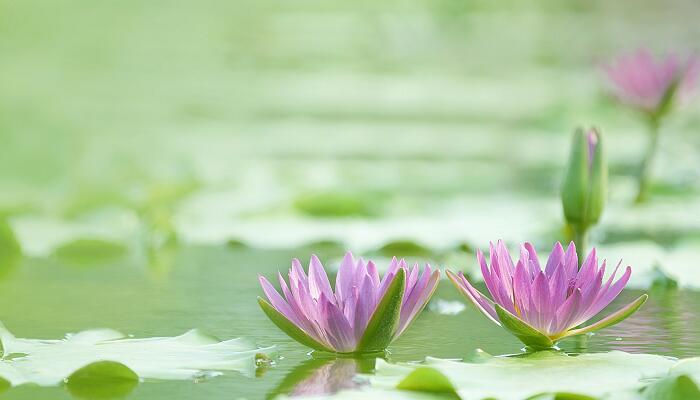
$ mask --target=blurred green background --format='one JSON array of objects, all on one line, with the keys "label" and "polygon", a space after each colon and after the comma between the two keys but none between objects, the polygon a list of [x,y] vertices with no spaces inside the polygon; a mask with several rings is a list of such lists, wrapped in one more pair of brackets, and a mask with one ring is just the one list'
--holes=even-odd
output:
[{"label": "blurred green background", "polygon": [[[633,288],[680,286],[690,290],[700,287],[696,260],[700,253],[700,115],[697,101],[682,106],[666,121],[654,170],[653,201],[644,206],[632,206],[635,170],[647,141],[642,120],[607,96],[599,66],[619,53],[647,46],[657,53],[698,51],[700,3],[693,0],[651,1],[459,1],[455,0],[353,1],[70,1],[0,0],[0,228],[5,229],[0,264],[0,318],[17,336],[50,337],[101,325],[140,335],[174,335],[196,326],[223,337],[247,336],[262,345],[279,344],[288,358],[252,384],[244,377],[214,379],[198,387],[187,383],[141,385],[135,397],[209,396],[259,398],[306,356],[303,350],[276,331],[255,306],[256,275],[286,268],[290,258],[319,253],[330,265],[346,249],[376,257],[403,256],[470,271],[474,250],[500,238],[514,244],[528,240],[545,250],[563,236],[558,190],[574,127],[597,126],[605,136],[611,168],[611,201],[591,240],[609,260],[623,259],[634,267]],[[443,349],[484,347],[493,352],[517,351],[519,345],[468,308],[457,317],[428,311],[396,346],[397,360],[418,360],[427,355],[446,356]],[[659,322],[660,342],[647,343],[633,334],[627,348],[683,356],[698,351],[697,316],[686,324],[687,310],[700,301],[694,291],[664,292],[646,310],[646,318]],[[437,321],[446,328],[442,339],[431,346],[420,343]],[[592,348],[615,348],[619,330],[593,341]],[[470,338],[453,339],[468,326],[490,337],[486,343]],[[31,398],[37,394],[26,388],[8,391],[10,396]],[[458,299],[453,289],[443,284],[438,297]],[[41,389],[53,396],[69,396],[59,389]],[[11,255],[15,241],[24,256]]]}]

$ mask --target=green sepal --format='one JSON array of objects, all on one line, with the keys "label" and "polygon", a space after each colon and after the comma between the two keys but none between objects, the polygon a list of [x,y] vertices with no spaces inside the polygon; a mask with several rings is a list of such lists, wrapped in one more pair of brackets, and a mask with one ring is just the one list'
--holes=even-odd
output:
[{"label": "green sepal", "polygon": [[258,297],[258,303],[270,320],[280,329],[290,337],[300,343],[306,346],[317,350],[329,352],[335,352],[334,350],[327,347],[316,340],[303,331],[266,301],[260,297]]},{"label": "green sepal", "polygon": [[514,315],[497,304],[494,305],[501,324],[508,331],[519,339],[526,345],[535,350],[543,350],[552,348],[554,346],[554,342],[548,337]]},{"label": "green sepal", "polygon": [[356,348],[356,352],[376,352],[385,350],[392,341],[398,328],[402,302],[406,284],[405,280],[405,272],[403,268],[399,268],[393,280],[388,287],[384,296],[380,301],[368,323],[365,331]]},{"label": "green sepal", "polygon": [[595,331],[617,324],[630,316],[640,308],[645,303],[648,298],[648,294],[644,294],[633,302],[595,323],[585,327],[568,331],[561,338],[569,337],[583,334]]},{"label": "green sepal", "polygon": [[570,155],[566,174],[562,186],[561,196],[563,208],[566,220],[573,225],[585,224],[585,215],[586,201],[589,183],[589,176],[587,156],[587,143],[584,131],[579,128],[574,133]]}]

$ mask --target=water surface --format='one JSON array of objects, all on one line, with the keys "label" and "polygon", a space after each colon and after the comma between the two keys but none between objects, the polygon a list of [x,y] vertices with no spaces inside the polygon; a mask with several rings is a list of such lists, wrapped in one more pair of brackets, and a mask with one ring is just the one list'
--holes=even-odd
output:
[{"label": "water surface", "polygon": [[[160,252],[143,259],[133,256],[103,260],[59,259],[22,259],[13,265],[5,265],[0,283],[0,316],[6,327],[18,337],[41,338],[61,338],[65,333],[100,327],[112,328],[137,337],[178,335],[191,328],[198,328],[219,338],[246,337],[260,346],[276,345],[277,353],[272,366],[258,369],[254,378],[232,373],[196,382],[184,381],[162,381],[141,383],[128,398],[141,399],[205,398],[209,399],[264,398],[280,392],[298,394],[320,393],[358,385],[350,379],[355,371],[371,371],[371,361],[360,365],[346,361],[334,363],[308,355],[310,350],[293,342],[268,321],[257,305],[256,298],[261,292],[257,284],[257,273],[271,275],[278,269],[286,270],[292,257],[308,258],[309,249],[268,251],[228,247],[184,247]],[[659,289],[650,291],[650,300],[634,317],[585,339],[572,338],[561,342],[562,349],[571,352],[597,352],[617,349],[637,353],[654,353],[677,357],[688,357],[700,354],[700,322],[695,312],[700,306],[700,296],[696,292]],[[518,341],[491,323],[469,305],[458,315],[443,315],[427,309],[390,349],[389,361],[419,361],[428,356],[447,358],[465,358],[478,348],[495,355],[518,353],[522,346]],[[8,399],[72,398],[65,388],[18,387],[7,390],[3,395]],[[442,281],[434,299],[463,301],[448,281]],[[625,291],[611,308],[633,299],[639,292]],[[332,251],[321,255],[323,260],[341,256]]]}]

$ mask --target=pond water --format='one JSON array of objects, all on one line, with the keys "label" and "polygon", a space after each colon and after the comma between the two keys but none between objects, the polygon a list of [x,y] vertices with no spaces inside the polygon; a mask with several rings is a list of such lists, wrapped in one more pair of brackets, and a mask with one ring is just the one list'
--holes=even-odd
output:
[{"label": "pond water", "polygon": [[[351,378],[356,369],[366,371],[372,364],[356,367],[351,363],[329,364],[310,355],[308,349],[294,342],[271,324],[259,309],[255,299],[261,293],[256,280],[258,273],[270,275],[279,269],[286,270],[292,256],[308,260],[309,249],[266,251],[231,246],[207,247],[185,247],[163,251],[144,262],[127,257],[87,262],[79,259],[24,259],[4,268],[0,283],[0,308],[3,324],[18,337],[57,339],[70,332],[99,327],[108,327],[139,337],[178,335],[194,327],[222,339],[245,336],[260,346],[276,345],[273,366],[258,368],[253,378],[231,373],[198,381],[146,381],[135,388],[130,398],[167,399],[188,398],[229,399],[235,398],[261,399],[280,393],[321,393],[353,384]],[[649,301],[636,315],[620,324],[583,339],[572,338],[561,342],[560,347],[568,352],[598,352],[616,349],[634,353],[652,353],[678,357],[694,356],[700,352],[700,320],[696,311],[700,305],[700,293],[671,289],[652,289]],[[408,331],[390,347],[389,361],[419,361],[428,356],[447,358],[465,358],[478,348],[495,355],[518,353],[522,346],[517,340],[488,321],[467,303],[466,308],[456,315],[442,314],[427,308]],[[71,394],[63,387],[20,386],[8,390],[2,394],[7,399],[71,398]],[[448,281],[443,280],[433,300],[464,301]],[[611,309],[638,296],[638,291],[624,291]],[[332,251],[318,254],[326,261],[343,255]]]}]

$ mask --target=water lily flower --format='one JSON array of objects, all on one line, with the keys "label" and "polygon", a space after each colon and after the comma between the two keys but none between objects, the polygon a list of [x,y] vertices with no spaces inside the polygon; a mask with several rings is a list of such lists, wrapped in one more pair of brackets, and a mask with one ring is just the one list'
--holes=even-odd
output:
[{"label": "water lily flower", "polygon": [[696,56],[691,56],[681,60],[677,55],[669,55],[657,62],[648,50],[642,49],[633,54],[619,57],[616,63],[603,67],[611,84],[611,89],[621,102],[643,112],[646,116],[649,135],[647,149],[640,165],[637,177],[637,193],[635,201],[640,204],[649,198],[651,167],[657,148],[661,120],[672,108],[673,104],[679,100],[686,100],[697,87],[700,75],[700,58]]},{"label": "water lily flower", "polygon": [[495,323],[503,327],[533,349],[551,348],[561,339],[594,331],[616,324],[634,313],[646,300],[648,296],[644,294],[631,303],[597,322],[585,327],[578,327],[600,312],[618,296],[630,278],[632,268],[626,267],[621,277],[615,280],[620,264],[615,269],[609,277],[605,279],[605,261],[599,266],[595,248],[588,254],[580,269],[575,246],[572,241],[565,252],[560,242],[556,242],[543,270],[540,265],[535,249],[529,242],[521,245],[519,261],[514,265],[508,250],[501,240],[490,246],[490,268],[482,252],[478,251],[477,256],[486,286],[493,299],[488,298],[472,286],[461,272],[458,276],[447,270],[448,277],[463,294],[474,303],[479,310]]},{"label": "water lily flower", "polygon": [[417,263],[412,269],[408,268],[405,261],[393,258],[387,271],[381,279],[373,261],[356,260],[349,251],[343,259],[337,274],[334,292],[323,265],[315,255],[311,257],[307,277],[299,261],[294,258],[288,277],[289,285],[279,272],[278,276],[283,298],[266,278],[260,276],[259,281],[269,302],[259,297],[258,301],[262,309],[275,324],[292,338],[305,345],[320,351],[340,353],[365,353],[382,351],[403,333],[428,302],[438,284],[439,272],[426,265],[421,275]]},{"label": "water lily flower", "polygon": [[659,116],[666,112],[676,96],[687,97],[697,85],[700,72],[700,59],[694,56],[681,60],[678,56],[671,54],[657,61],[648,49],[640,49],[636,53],[620,56],[614,63],[604,66],[604,70],[610,82],[611,90],[622,103],[652,115]]}]

